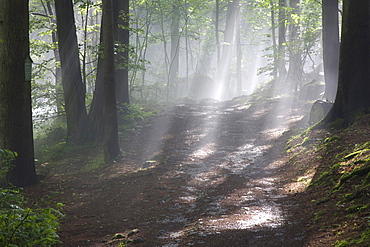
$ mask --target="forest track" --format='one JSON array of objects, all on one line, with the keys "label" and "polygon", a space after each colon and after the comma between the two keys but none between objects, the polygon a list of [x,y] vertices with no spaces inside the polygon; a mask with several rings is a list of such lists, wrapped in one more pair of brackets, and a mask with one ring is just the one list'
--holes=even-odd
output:
[{"label": "forest track", "polygon": [[294,125],[305,123],[304,116],[307,112],[300,102],[282,98],[269,99],[271,100],[245,102],[238,100],[217,103],[203,102],[176,105],[156,117],[134,137],[121,145],[126,155],[116,163],[108,167],[90,172],[78,172],[54,174],[48,177],[42,185],[46,191],[55,191],[55,200],[65,203],[65,216],[60,233],[63,246],[95,246],[118,245],[122,239],[112,241],[111,239],[117,232],[123,235],[133,229],[139,229],[131,233],[130,239],[135,240],[134,246],[213,246],[305,246],[305,232],[308,228],[306,215],[296,196],[302,186],[298,183],[292,187],[292,181],[296,181],[297,168],[286,167],[283,149],[282,133],[288,130]]}]

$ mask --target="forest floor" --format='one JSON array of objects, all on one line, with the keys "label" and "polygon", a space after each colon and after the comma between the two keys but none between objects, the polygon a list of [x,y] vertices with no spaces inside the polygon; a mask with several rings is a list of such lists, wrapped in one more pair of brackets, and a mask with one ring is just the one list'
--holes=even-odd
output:
[{"label": "forest floor", "polygon": [[[339,240],[358,235],[366,225],[357,220],[354,228],[353,222],[325,212],[337,202],[313,203],[325,198],[325,190],[307,190],[307,186],[325,161],[320,154],[307,150],[303,152],[298,144],[286,154],[287,140],[308,126],[308,114],[311,104],[294,99],[281,97],[262,99],[257,97],[241,98],[226,102],[200,101],[189,101],[165,108],[146,123],[140,131],[121,143],[123,156],[113,164],[95,167],[97,154],[102,151],[95,148],[75,153],[49,164],[44,164],[38,169],[47,174],[43,182],[24,191],[35,198],[40,195],[49,196],[48,200],[64,203],[64,216],[59,234],[63,243],[59,246],[122,246],[127,245],[151,247],[160,246],[172,247],[193,246],[208,246],[213,247],[236,246],[329,246]],[[313,133],[312,143],[306,147],[314,147],[313,142],[328,137],[328,131],[321,130]],[[293,139],[291,144],[301,142],[300,138]],[[369,138],[362,134],[359,138]]]}]

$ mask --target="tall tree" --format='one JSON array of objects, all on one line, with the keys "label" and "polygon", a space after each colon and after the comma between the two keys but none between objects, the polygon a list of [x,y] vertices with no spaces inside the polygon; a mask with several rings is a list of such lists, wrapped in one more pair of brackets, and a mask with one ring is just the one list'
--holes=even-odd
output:
[{"label": "tall tree", "polygon": [[325,93],[324,97],[330,101],[334,101],[337,89],[338,82],[339,50],[339,37],[338,4],[338,0],[323,0],[322,5],[322,20],[323,30],[322,34],[323,44],[323,60],[324,66],[325,86],[326,84]]},{"label": "tall tree", "polygon": [[118,156],[120,151],[118,139],[117,107],[116,102],[115,68],[114,53],[114,32],[113,9],[113,5],[112,0],[103,0],[103,16],[104,22],[102,28],[103,28],[104,50],[104,117],[105,121],[104,126],[105,126],[104,137],[104,158],[105,162],[111,162]]},{"label": "tall tree", "polygon": [[341,41],[340,52],[339,69],[338,88],[334,105],[324,122],[331,122],[338,118],[343,118],[346,125],[353,123],[359,111],[370,112],[370,99],[369,95],[370,89],[370,39],[370,1],[366,0],[348,0],[343,2],[343,17]]},{"label": "tall tree", "polygon": [[236,76],[236,89],[237,95],[241,95],[242,91],[242,58],[241,39],[241,13],[240,6],[237,6],[236,19],[236,46],[237,66],[236,71],[237,69]]},{"label": "tall tree", "polygon": [[222,51],[219,70],[220,85],[218,91],[217,97],[222,98],[226,92],[227,85],[226,84],[229,78],[230,72],[230,65],[232,57],[233,46],[234,44],[235,24],[236,16],[238,11],[239,5],[239,0],[229,0],[228,3],[227,10],[225,27],[224,34],[224,42],[222,47]]},{"label": "tall tree", "polygon": [[[9,182],[17,186],[28,186],[36,183],[37,179],[35,170],[33,140],[31,100],[31,82],[30,78],[26,78],[25,66],[25,62],[29,60],[29,23],[28,0],[20,0],[14,1],[0,0],[0,102],[0,148],[17,152],[19,155],[14,162],[13,166],[8,174]],[[27,77],[31,77],[28,73]]]},{"label": "tall tree", "polygon": [[79,55],[73,6],[72,0],[55,0],[55,7],[57,22],[57,26],[58,42],[62,73],[62,82],[64,94],[66,116],[67,118],[67,133],[68,141],[79,144],[85,142],[87,138],[87,114],[85,102],[85,91],[82,79],[80,65]]},{"label": "tall tree", "polygon": [[220,44],[219,31],[219,9],[220,5],[219,0],[217,0],[215,1],[216,7],[215,12],[215,39],[217,51],[216,55],[217,61],[217,66],[220,67],[220,63],[221,49]]},{"label": "tall tree", "polygon": [[289,43],[288,47],[289,55],[289,66],[287,74],[286,82],[296,89],[301,86],[301,78],[303,70],[302,66],[300,46],[299,37],[299,23],[298,19],[299,11],[299,4],[300,0],[290,0],[289,4],[291,9],[289,16],[290,21],[289,22]]},{"label": "tall tree", "polygon": [[[128,74],[129,52],[129,0],[113,0],[114,36],[115,40],[119,45],[116,53],[115,54],[115,58],[116,64],[115,69],[116,98],[119,106],[130,103],[129,96],[129,78]],[[99,55],[98,57],[97,70],[94,93],[89,113],[89,121],[90,119],[89,128],[90,138],[95,139],[102,139],[104,135],[104,93],[104,80],[105,76],[104,63],[104,56]],[[103,50],[104,40],[104,16],[102,16],[100,34],[100,49],[101,54],[105,52]]]},{"label": "tall tree", "polygon": [[[56,65],[55,70],[55,76],[56,96],[57,112],[59,119],[62,115],[61,114],[63,111],[63,104],[64,106],[63,99],[62,81],[61,74],[62,74],[61,69],[59,65],[60,61],[59,49],[55,45],[53,51],[55,57],[55,61]],[[46,4],[45,11],[50,18],[49,22],[52,29],[52,40],[53,44],[57,44],[58,40],[57,33],[53,26],[56,25],[56,20],[51,1],[47,1]]]},{"label": "tall tree", "polygon": [[124,104],[128,105],[130,104],[129,95],[129,37],[129,0],[114,0],[113,3],[114,18],[115,36],[115,41],[119,44],[119,48],[116,53],[116,76],[115,76],[117,87],[117,101],[120,107]]},{"label": "tall tree", "polygon": [[[103,30],[101,27],[100,32],[100,44],[99,49],[100,53],[98,57],[97,68],[96,78],[95,83],[95,87],[88,117],[89,117],[89,138],[94,139],[102,139],[104,134],[104,123],[103,119],[104,105],[104,62],[102,54],[103,52],[102,46],[104,42],[103,37]],[[104,20],[102,16],[101,25],[102,27],[104,24]]]},{"label": "tall tree", "polygon": [[179,31],[180,23],[180,16],[179,7],[177,6],[177,2],[172,3],[171,24],[171,35],[170,33],[171,39],[171,50],[170,59],[169,76],[169,80],[171,84],[172,90],[171,89],[172,93],[174,91],[176,87],[175,82],[178,76],[179,72],[179,57],[180,35]]},{"label": "tall tree", "polygon": [[278,60],[278,56],[276,40],[276,32],[275,15],[275,11],[274,0],[270,0],[270,7],[271,25],[272,42],[273,52],[273,69],[272,73],[273,79],[276,79],[277,77],[278,69],[277,71]]},{"label": "tall tree", "polygon": [[285,38],[286,32],[286,9],[287,3],[286,5],[286,0],[279,0],[279,7],[278,20],[279,24],[278,45],[278,74],[280,81],[284,81],[287,72],[285,66],[285,50],[286,36]]}]

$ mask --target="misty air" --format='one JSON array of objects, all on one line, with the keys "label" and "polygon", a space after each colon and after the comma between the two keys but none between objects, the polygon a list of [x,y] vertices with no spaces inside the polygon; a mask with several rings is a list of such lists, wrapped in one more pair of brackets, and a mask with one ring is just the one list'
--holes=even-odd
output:
[{"label": "misty air", "polygon": [[370,246],[370,96],[370,1],[314,0],[67,0],[0,0],[0,246],[93,246],[184,247],[189,246],[216,247],[337,246]]}]

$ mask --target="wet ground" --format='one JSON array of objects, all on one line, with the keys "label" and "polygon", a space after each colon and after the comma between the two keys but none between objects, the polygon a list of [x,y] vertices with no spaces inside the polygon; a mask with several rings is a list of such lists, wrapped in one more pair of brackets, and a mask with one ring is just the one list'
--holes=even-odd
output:
[{"label": "wet ground", "polygon": [[304,115],[300,102],[277,98],[265,101],[246,102],[245,99],[218,103],[210,101],[192,102],[176,105],[157,116],[133,138],[121,144],[125,154],[123,159],[108,167],[90,172],[74,172],[73,166],[82,161],[77,159],[74,164],[69,164],[71,172],[49,176],[43,185],[47,191],[54,191],[58,199],[66,205],[65,210],[66,215],[60,233],[63,242],[62,246],[93,246],[118,245],[122,239],[112,241],[112,237],[117,233],[127,236],[129,231],[135,229],[129,236],[135,246],[213,246],[305,246],[306,216],[294,194],[301,188],[287,187],[294,178],[294,168],[287,167],[282,153],[283,144],[278,141],[282,133],[298,122],[302,123]]}]

